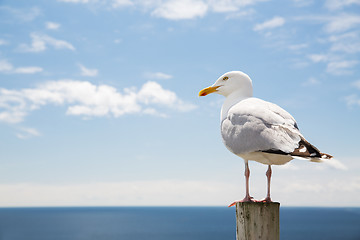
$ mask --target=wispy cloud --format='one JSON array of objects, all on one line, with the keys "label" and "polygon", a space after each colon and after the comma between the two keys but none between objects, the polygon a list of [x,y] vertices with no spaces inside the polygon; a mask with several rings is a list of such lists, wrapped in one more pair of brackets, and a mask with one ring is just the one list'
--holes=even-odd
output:
[{"label": "wispy cloud", "polygon": [[348,54],[354,54],[360,52],[360,38],[358,32],[348,32],[343,34],[337,35],[333,35],[329,37],[329,41],[331,44],[330,50],[336,52],[344,52]]},{"label": "wispy cloud", "polygon": [[319,63],[321,62],[326,63],[326,72],[327,72],[334,75],[346,75],[351,74],[353,73],[353,69],[358,63],[358,61],[354,60],[345,60],[342,56],[338,56],[329,54],[310,54],[312,55],[308,55],[308,57],[311,61],[315,63]]},{"label": "wispy cloud", "polygon": [[35,7],[24,9],[15,8],[7,6],[0,6],[0,11],[10,14],[10,18],[14,18],[21,21],[25,22],[29,22],[34,20],[36,18],[41,14],[41,12],[40,8],[36,7]]},{"label": "wispy cloud", "polygon": [[231,12],[239,11],[243,12],[245,10],[244,7],[254,5],[259,2],[264,2],[269,0],[247,0],[243,1],[235,0],[209,0],[205,2],[208,4],[210,10],[212,10],[214,12],[226,13]]},{"label": "wispy cloud", "polygon": [[348,170],[348,167],[340,161],[334,158],[333,158],[330,160],[325,162],[323,162],[327,165],[332,168],[340,170]]},{"label": "wispy cloud", "polygon": [[201,17],[205,16],[205,15],[208,10],[208,5],[202,1],[200,0],[172,0],[161,3],[155,10],[152,11],[152,15],[158,17],[165,18],[171,20],[193,19],[194,18]]},{"label": "wispy cloud", "polygon": [[27,52],[41,52],[46,50],[47,46],[51,46],[55,48],[56,49],[68,49],[74,51],[75,47],[67,41],[56,39],[45,34],[35,33],[31,33],[30,36],[32,40],[32,41],[30,45],[26,44],[22,44],[19,46],[19,50]]},{"label": "wispy cloud", "polygon": [[313,24],[317,24],[321,23],[324,24],[323,30],[324,28],[325,33],[332,34],[345,32],[352,29],[356,29],[360,23],[360,15],[350,13],[342,12],[340,13],[334,13],[330,15],[318,15],[298,16],[293,18],[294,20],[299,21],[305,21],[310,22]]},{"label": "wispy cloud", "polygon": [[[355,106],[360,107],[360,96],[359,98],[358,94],[353,94],[346,96],[344,99],[348,107],[350,107]],[[353,82],[349,85],[357,90],[360,90],[360,80],[358,80]]]},{"label": "wispy cloud", "polygon": [[255,10],[251,8],[252,9],[247,9],[242,11],[238,11],[230,13],[227,14],[226,17],[227,20],[232,19],[237,19],[242,18],[249,17],[255,14],[256,11]]},{"label": "wispy cloud", "polygon": [[0,121],[11,123],[18,123],[24,121],[24,118],[32,111],[40,108],[46,105],[64,105],[68,106],[66,114],[88,117],[95,116],[101,117],[111,115],[115,117],[119,117],[126,114],[149,114],[162,113],[164,107],[178,111],[189,111],[195,108],[193,104],[185,102],[178,98],[176,93],[163,88],[160,84],[150,81],[146,83],[137,91],[135,87],[123,89],[123,93],[117,91],[114,87],[107,85],[95,85],[86,81],[64,80],[47,82],[40,85],[36,88],[30,88],[18,90],[9,90],[4,88],[0,88],[0,116]]},{"label": "wispy cloud", "polygon": [[87,68],[81,64],[78,64],[80,68],[81,72],[81,75],[84,76],[94,77],[98,75],[98,69],[91,69]]},{"label": "wispy cloud", "polygon": [[15,73],[18,74],[33,74],[38,73],[43,71],[44,70],[40,67],[33,66],[23,67],[19,67],[15,68],[11,63],[10,64],[7,60],[3,59],[1,60],[0,61],[0,73],[4,73],[11,74]]},{"label": "wispy cloud", "polygon": [[321,84],[321,82],[317,79],[313,77],[311,77],[306,81],[302,84],[302,85],[306,87],[311,86],[313,86]]},{"label": "wispy cloud", "polygon": [[260,2],[270,1],[268,0],[246,0],[242,1],[236,0],[169,0],[165,1],[157,0],[142,1],[124,0],[106,0],[102,1],[92,0],[57,0],[61,2],[84,4],[95,4],[98,6],[104,6],[110,9],[115,9],[129,7],[147,12],[156,17],[171,20],[186,20],[200,18],[211,12],[222,13],[233,13],[229,18],[233,18],[248,15],[253,12],[253,10],[245,9],[245,7],[254,5]]},{"label": "wispy cloud", "polygon": [[360,90],[360,80],[356,80],[358,81],[353,82],[351,85],[355,87]]},{"label": "wispy cloud", "polygon": [[288,49],[294,51],[298,51],[309,47],[309,45],[304,43],[300,44],[296,44],[290,45],[289,44]]},{"label": "wispy cloud", "polygon": [[214,12],[231,12],[238,11],[239,7],[237,3],[239,3],[231,0],[217,0],[219,1],[214,0],[210,0],[209,3],[209,5]]},{"label": "wispy cloud", "polygon": [[360,97],[356,94],[353,94],[346,96],[344,99],[348,107],[351,107],[355,105],[355,106],[359,106],[360,108]]},{"label": "wispy cloud", "polygon": [[285,23],[285,19],[281,17],[277,16],[276,16],[271,19],[259,24],[256,24],[253,29],[255,31],[259,31],[271,29],[283,26]]},{"label": "wispy cloud", "polygon": [[328,63],[327,66],[326,71],[332,74],[337,75],[344,75],[353,73],[352,68],[358,64],[358,61],[352,60],[344,60],[342,61],[333,61]]},{"label": "wispy cloud", "polygon": [[57,0],[60,2],[75,3],[88,3],[92,1],[88,0]]},{"label": "wispy cloud", "polygon": [[293,0],[293,1],[295,5],[295,6],[300,7],[306,7],[312,5],[314,2],[314,0]]},{"label": "wispy cloud", "polygon": [[118,8],[123,7],[132,6],[135,4],[130,0],[112,0],[112,4],[111,2],[113,8]]},{"label": "wispy cloud", "polygon": [[327,19],[327,23],[325,26],[325,31],[329,33],[333,33],[342,32],[352,29],[360,25],[360,15],[346,14],[340,14],[340,15],[328,17]]},{"label": "wispy cloud", "polygon": [[59,23],[51,22],[46,22],[45,25],[47,29],[51,30],[55,30],[59,29],[61,25]]},{"label": "wispy cloud", "polygon": [[[314,63],[324,63],[325,68],[324,72],[334,75],[346,75],[353,74],[358,63],[356,54],[360,52],[360,39],[359,32],[357,29],[360,25],[360,15],[341,11],[339,12],[333,12],[330,14],[303,16],[294,17],[293,19],[297,21],[306,21],[314,25],[322,25],[322,30],[319,35],[316,44],[321,44],[322,53],[312,54],[306,54],[307,58],[309,59]],[[355,3],[354,1],[348,1],[327,1],[327,4],[336,4],[339,6],[349,6]],[[310,45],[309,49],[312,49]]]},{"label": "wispy cloud", "polygon": [[308,55],[308,57],[311,61],[316,63],[321,62],[327,62],[333,59],[333,57],[327,54],[312,54]]},{"label": "wispy cloud", "polygon": [[39,136],[42,135],[38,132],[39,131],[33,128],[20,128],[18,133],[16,135],[18,138],[23,139],[27,139],[33,137]]},{"label": "wispy cloud", "polygon": [[13,65],[6,60],[2,59],[1,61],[0,59],[0,72],[9,72],[13,70]]},{"label": "wispy cloud", "polygon": [[353,5],[360,5],[360,0],[327,0],[325,3],[325,5],[328,9],[333,10],[338,10],[343,8],[346,7]]},{"label": "wispy cloud", "polygon": [[40,67],[19,67],[14,69],[14,73],[25,74],[32,74],[41,72],[44,70]]},{"label": "wispy cloud", "polygon": [[145,77],[151,79],[170,79],[174,77],[172,75],[161,72],[148,72],[144,74]]},{"label": "wispy cloud", "polygon": [[[165,179],[162,180],[131,181],[96,182],[67,184],[61,183],[56,184],[46,183],[6,183],[0,184],[0,193],[2,197],[0,200],[0,206],[4,207],[25,206],[150,206],[172,206],[176,205],[183,206],[215,206],[213,205],[226,206],[229,200],[239,195],[238,191],[239,185],[227,182]],[[351,176],[339,177],[332,176],[332,179],[312,178],[282,178],[278,181],[274,179],[276,187],[273,188],[273,198],[282,199],[282,204],[292,206],[297,205],[302,206],[306,205],[315,206],[334,206],[351,206],[358,205],[360,198],[358,193],[360,190],[360,178]],[[263,193],[258,190],[264,188],[264,184],[262,180],[261,183],[253,182],[253,193],[256,198],[260,197]],[[348,196],[348,201],[341,201],[342,196]],[[313,201],[308,201],[310,195]]]},{"label": "wispy cloud", "polygon": [[0,39],[0,46],[5,45],[9,44],[7,43],[9,42],[3,39]]},{"label": "wispy cloud", "polygon": [[[101,182],[66,184],[46,184],[26,183],[4,184],[0,184],[0,193],[3,197],[0,200],[0,206],[100,206],[117,206],[121,205],[130,206],[142,206],[146,205],[159,206],[188,205],[192,206],[197,205],[201,206],[206,205],[227,205],[227,200],[223,197],[236,188],[231,184],[212,181],[183,181],[168,179],[164,180],[136,181]],[[204,204],[204,199],[208,199],[205,203]],[[142,197],[146,194],[146,198]]]},{"label": "wispy cloud", "polygon": [[360,97],[356,94],[353,94],[349,95],[344,98],[346,103],[349,106],[347,107],[351,107],[355,105],[356,106],[360,107]]}]

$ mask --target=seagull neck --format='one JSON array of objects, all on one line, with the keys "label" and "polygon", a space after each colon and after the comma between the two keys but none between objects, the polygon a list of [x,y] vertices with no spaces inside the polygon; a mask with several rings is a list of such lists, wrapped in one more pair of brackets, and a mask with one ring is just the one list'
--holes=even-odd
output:
[{"label": "seagull neck", "polygon": [[243,94],[240,92],[234,92],[227,96],[222,106],[221,113],[221,122],[227,117],[229,109],[234,105],[242,100],[246,99],[252,96],[247,96]]}]

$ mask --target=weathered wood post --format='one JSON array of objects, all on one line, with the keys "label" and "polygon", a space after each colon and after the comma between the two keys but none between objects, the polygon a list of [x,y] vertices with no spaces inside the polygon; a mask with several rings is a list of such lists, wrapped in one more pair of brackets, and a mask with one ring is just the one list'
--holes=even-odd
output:
[{"label": "weathered wood post", "polygon": [[279,211],[280,203],[276,202],[267,203],[259,202],[240,202],[236,204],[236,240],[280,240]]}]

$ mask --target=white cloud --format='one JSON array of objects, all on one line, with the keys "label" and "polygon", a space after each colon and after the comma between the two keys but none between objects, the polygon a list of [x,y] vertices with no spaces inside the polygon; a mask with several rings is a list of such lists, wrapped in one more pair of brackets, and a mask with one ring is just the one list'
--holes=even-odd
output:
[{"label": "white cloud", "polygon": [[41,135],[36,129],[32,128],[20,128],[18,133],[16,135],[18,138],[23,139],[27,139],[33,137],[39,136]]},{"label": "white cloud", "polygon": [[311,77],[306,81],[301,85],[308,87],[306,86],[313,86],[321,84],[321,82],[317,79],[313,77]]},{"label": "white cloud", "polygon": [[[227,206],[230,202],[243,196],[239,189],[240,183],[212,181],[180,180],[165,179],[161,180],[131,181],[96,182],[67,184],[25,183],[6,183],[0,184],[0,207],[20,206],[175,206]],[[294,206],[358,206],[360,199],[360,178],[351,176],[336,177],[338,174],[329,174],[332,178],[324,176],[310,177],[299,174],[290,176],[280,176],[280,170],[277,175],[272,178],[272,196],[274,200],[281,200],[281,205]],[[251,188],[251,193],[257,199],[265,194],[258,189],[265,189],[265,181],[258,181],[252,177]],[[288,172],[288,170],[281,170],[281,173]]]},{"label": "white cloud", "polygon": [[301,16],[295,17],[292,19],[299,21],[307,21],[313,23],[323,23],[325,24],[324,29],[325,32],[329,34],[339,33],[347,31],[352,29],[356,29],[360,23],[360,15],[353,14],[347,13],[339,13],[341,14],[323,15],[317,15]]},{"label": "white cloud", "polygon": [[360,90],[360,80],[358,80],[354,82],[353,81],[352,86],[353,86]]},{"label": "white cloud", "polygon": [[295,51],[297,51],[303,49],[308,48],[308,44],[304,44],[304,43],[302,44],[298,44],[290,45],[289,44],[288,49]]},{"label": "white cloud", "polygon": [[47,29],[51,30],[55,30],[59,29],[61,25],[59,23],[51,22],[46,22],[45,25]]},{"label": "white cloud", "polygon": [[256,4],[256,3],[260,2],[269,1],[267,0],[220,0],[209,0],[206,2],[211,10],[215,12],[219,12],[223,13],[239,11],[241,8],[242,12],[246,12],[244,9],[244,7]]},{"label": "white cloud", "polygon": [[14,70],[14,73],[25,74],[32,74],[41,72],[44,70],[40,67],[19,67]]},{"label": "white cloud", "polygon": [[4,11],[8,12],[11,16],[12,17],[24,22],[28,22],[32,21],[36,18],[41,15],[41,11],[38,7],[34,7],[25,9],[11,8],[13,7],[4,6],[0,6],[0,11]]},{"label": "white cloud", "polygon": [[144,74],[146,78],[153,79],[169,79],[173,78],[173,76],[165,73],[159,72],[148,72]]},{"label": "white cloud", "polygon": [[346,75],[354,73],[354,69],[358,64],[356,54],[360,52],[360,39],[359,32],[356,28],[360,26],[360,15],[350,14],[343,12],[339,14],[296,17],[294,19],[302,21],[310,21],[317,24],[320,23],[324,24],[322,35],[325,33],[325,37],[318,38],[318,43],[322,44],[323,46],[325,54],[310,54],[306,56],[314,63],[326,63],[326,72],[335,75]]},{"label": "white cloud", "polygon": [[[131,181],[79,183],[77,184],[38,184],[32,183],[0,184],[0,193],[3,197],[0,200],[0,206],[105,206],[168,206],[180,205],[187,206],[196,205],[207,206],[220,205],[226,206],[228,203],[224,196],[230,192],[234,187],[230,184],[226,183],[199,181],[159,180],[154,180],[150,181]],[[206,203],[203,199],[207,199]]]},{"label": "white cloud", "polygon": [[87,68],[81,64],[79,64],[79,66],[81,71],[81,75],[84,76],[94,77],[98,75],[98,70],[96,69],[91,69]]},{"label": "white cloud", "polygon": [[350,54],[352,54],[360,52],[360,36],[359,38],[358,32],[347,32],[347,33],[339,35],[333,35],[329,37],[329,42],[331,42],[331,46],[330,50],[336,52],[344,52]]},{"label": "white cloud", "polygon": [[326,21],[327,19],[327,23],[325,26],[325,31],[329,33],[343,32],[359,26],[360,24],[360,15],[344,14],[340,14],[340,15],[332,17],[325,18]]},{"label": "white cloud", "polygon": [[315,63],[319,63],[321,62],[326,63],[326,72],[327,72],[334,75],[347,75],[353,73],[353,69],[358,63],[358,61],[354,60],[345,60],[341,57],[335,55],[321,54],[310,54],[312,55],[308,55],[308,57],[311,61]]},{"label": "white cloud", "polygon": [[135,4],[130,0],[112,0],[112,7],[115,8],[130,6],[131,6]]},{"label": "white cloud", "polygon": [[327,0],[325,4],[326,7],[331,10],[338,10],[343,8],[344,7],[350,6],[354,4],[356,5],[360,5],[360,0]]},{"label": "white cloud", "polygon": [[89,0],[57,0],[60,2],[75,3],[88,3],[91,1]]},{"label": "white cloud", "polygon": [[27,52],[39,52],[44,51],[46,50],[48,45],[53,47],[56,49],[68,49],[74,51],[75,47],[71,44],[63,40],[59,40],[51,37],[45,34],[33,33],[31,33],[30,36],[32,40],[32,42],[30,46],[26,44],[21,44],[19,47],[20,50]]},{"label": "white cloud", "polygon": [[333,59],[328,55],[324,54],[312,54],[308,55],[308,57],[311,61],[316,63],[321,62],[327,62],[331,60],[329,59]]},{"label": "white cloud", "polygon": [[143,10],[146,12],[151,12],[151,15],[157,17],[172,20],[182,20],[199,18],[204,16],[211,11],[213,12],[228,13],[235,13],[230,16],[227,16],[227,18],[243,17],[253,13],[253,10],[243,9],[247,6],[255,5],[260,2],[270,1],[268,0],[142,0],[106,0],[102,1],[94,0],[59,0],[57,1],[71,3],[94,4],[98,6],[104,6],[113,9],[129,7],[132,7]]},{"label": "white cloud", "polygon": [[240,11],[233,12],[229,14],[228,13],[226,17],[227,21],[229,19],[236,19],[252,16],[255,12],[255,10],[253,9],[246,9],[248,10]]},{"label": "white cloud", "polygon": [[326,161],[323,163],[329,166],[334,169],[343,170],[348,170],[348,167],[345,165],[340,161],[334,158],[330,159],[332,160]]},{"label": "white cloud", "polygon": [[233,12],[238,10],[239,8],[238,3],[232,0],[210,0],[209,3],[209,5],[214,12]]},{"label": "white cloud", "polygon": [[271,19],[259,24],[256,24],[253,29],[255,31],[260,31],[264,30],[271,29],[283,26],[285,23],[285,19],[281,17],[277,16],[276,16]]},{"label": "white cloud", "polygon": [[162,3],[159,5],[157,7],[153,12],[152,10],[152,15],[157,17],[164,18],[171,20],[193,19],[199,17],[204,17],[208,10],[208,5],[202,1],[200,0],[171,0]]},{"label": "white cloud", "polygon": [[0,72],[8,72],[12,70],[13,70],[13,65],[6,60],[2,59],[1,61],[0,59]]},{"label": "white cloud", "polygon": [[291,195],[290,196],[296,192],[303,192],[314,193],[314,194],[318,193],[322,193],[326,191],[337,192],[349,192],[354,191],[356,192],[360,190],[360,179],[358,178],[352,178],[350,182],[346,181],[340,181],[338,180],[334,181],[334,180],[327,183],[312,183],[308,181],[304,180],[302,180],[295,182],[285,182],[283,188],[280,190],[286,192]]},{"label": "white cloud", "polygon": [[344,98],[346,102],[346,104],[350,107],[354,105],[359,106],[360,106],[360,98],[357,94],[353,94],[348,96],[347,96]]},{"label": "white cloud", "polygon": [[291,62],[291,66],[296,69],[301,69],[306,67],[309,66],[309,62],[303,59],[294,58],[296,59],[292,59]]},{"label": "white cloud", "polygon": [[86,81],[64,80],[52,81],[44,83],[35,88],[30,88],[18,90],[11,90],[0,88],[0,117],[0,121],[12,123],[18,123],[24,121],[24,118],[32,111],[39,109],[43,106],[48,105],[68,105],[66,114],[88,117],[95,116],[110,116],[119,117],[126,114],[144,113],[149,115],[150,111],[145,109],[154,109],[161,115],[165,108],[180,111],[189,111],[195,108],[194,104],[186,103],[178,98],[174,92],[164,89],[159,83],[148,81],[137,92],[136,88],[128,88],[124,89],[123,93],[117,91],[114,87],[106,85],[95,85]]},{"label": "white cloud", "polygon": [[336,75],[342,75],[351,74],[352,72],[351,68],[352,68],[358,64],[358,62],[354,60],[343,60],[341,61],[333,61],[328,63],[327,66],[326,71],[329,73]]},{"label": "white cloud", "polygon": [[137,98],[139,102],[144,103],[147,105],[154,104],[158,104],[181,111],[189,111],[195,108],[194,107],[193,105],[185,104],[182,100],[178,99],[178,98],[175,93],[169,90],[163,89],[161,85],[155,82],[150,81],[146,83],[145,83],[140,90],[137,95]]},{"label": "white cloud", "polygon": [[314,2],[314,0],[293,0],[293,1],[295,5],[295,6],[300,7],[304,7],[312,5]]},{"label": "white cloud", "polygon": [[6,73],[10,74],[14,73],[21,74],[32,74],[40,72],[41,72],[44,70],[40,67],[32,66],[26,67],[22,67],[14,68],[14,66],[6,60],[5,59],[1,59],[3,60],[0,60],[0,73]]},{"label": "white cloud", "polygon": [[6,40],[2,39],[0,39],[0,46],[5,45],[9,44],[8,43]]}]

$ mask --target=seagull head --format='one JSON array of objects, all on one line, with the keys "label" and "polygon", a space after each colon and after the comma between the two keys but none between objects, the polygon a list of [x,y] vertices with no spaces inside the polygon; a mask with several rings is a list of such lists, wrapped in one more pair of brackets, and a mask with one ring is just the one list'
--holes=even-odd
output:
[{"label": "seagull head", "polygon": [[227,97],[230,95],[235,94],[245,98],[252,97],[253,90],[252,85],[252,81],[248,75],[240,71],[231,71],[224,74],[216,80],[216,82],[211,86],[201,90],[199,93],[199,96],[205,96],[211,93],[216,93]]}]

